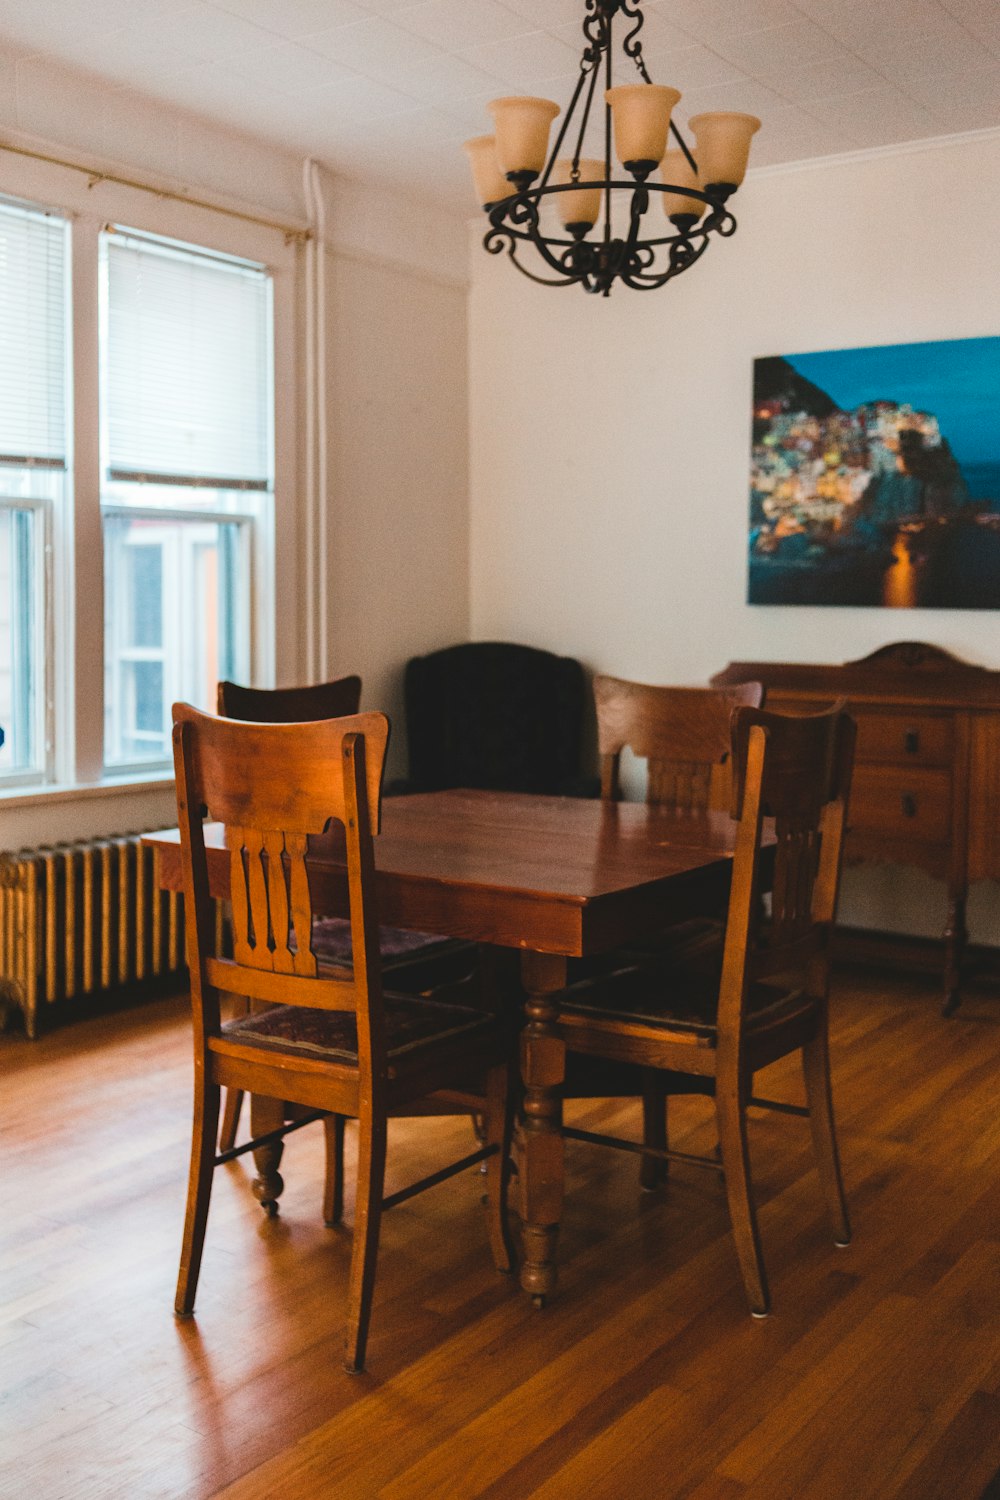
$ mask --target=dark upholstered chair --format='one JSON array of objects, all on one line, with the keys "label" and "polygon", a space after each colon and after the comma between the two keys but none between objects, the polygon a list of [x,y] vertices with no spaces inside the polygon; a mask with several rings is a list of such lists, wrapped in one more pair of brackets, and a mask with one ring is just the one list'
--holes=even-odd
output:
[{"label": "dark upholstered chair", "polygon": [[419,792],[458,787],[555,795],[597,795],[598,781],[581,775],[582,739],[588,696],[583,669],[578,661],[524,645],[495,642],[479,642],[454,646],[408,661],[405,678],[409,771],[407,781],[393,785],[395,791]]}]

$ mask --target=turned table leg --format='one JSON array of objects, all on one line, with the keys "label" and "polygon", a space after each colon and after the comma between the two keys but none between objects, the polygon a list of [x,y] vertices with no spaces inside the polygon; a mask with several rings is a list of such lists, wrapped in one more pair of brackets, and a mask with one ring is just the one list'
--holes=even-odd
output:
[{"label": "turned table leg", "polygon": [[[277,1201],[281,1194],[284,1184],[278,1170],[283,1152],[283,1142],[279,1140],[257,1148],[252,1152],[258,1175],[252,1183],[252,1193],[271,1217],[277,1213]],[[254,1139],[284,1126],[284,1105],[282,1101],[255,1094],[251,1098],[251,1135]]]},{"label": "turned table leg", "polygon": [[527,951],[522,956],[522,979],[524,987],[526,1023],[521,1038],[521,1068],[524,1087],[523,1118],[517,1137],[524,1252],[520,1278],[522,1288],[531,1295],[536,1306],[542,1307],[556,1285],[555,1251],[563,1200],[564,1156],[562,1132],[562,1087],[565,1076],[565,1046],[557,1028],[558,994],[566,985],[566,959]]}]

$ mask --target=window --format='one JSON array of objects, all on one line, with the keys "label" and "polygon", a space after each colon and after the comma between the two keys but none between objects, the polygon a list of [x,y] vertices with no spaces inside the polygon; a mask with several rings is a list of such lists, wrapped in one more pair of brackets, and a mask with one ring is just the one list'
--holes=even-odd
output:
[{"label": "window", "polygon": [[46,549],[65,502],[67,459],[67,326],[68,226],[63,218],[17,204],[0,201],[0,783],[41,780],[48,766],[47,722],[54,687],[46,663],[46,621],[50,603],[45,570]]},{"label": "window", "polygon": [[118,771],[170,761],[170,706],[180,698],[213,710],[216,686],[221,677],[250,677],[255,532],[270,509],[272,486],[271,280],[260,266],[119,229],[101,235],[102,494],[105,570],[105,765]]}]

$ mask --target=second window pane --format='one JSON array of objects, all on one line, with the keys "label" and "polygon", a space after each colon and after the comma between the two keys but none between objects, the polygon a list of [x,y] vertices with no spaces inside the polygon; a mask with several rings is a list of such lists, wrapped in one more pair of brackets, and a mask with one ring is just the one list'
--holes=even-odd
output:
[{"label": "second window pane", "polygon": [[247,678],[249,674],[249,521],[170,520],[153,516],[108,515],[105,519],[106,639],[105,719],[107,764],[120,767],[170,761],[170,708],[173,701],[184,700],[214,712],[216,687],[221,677]]}]

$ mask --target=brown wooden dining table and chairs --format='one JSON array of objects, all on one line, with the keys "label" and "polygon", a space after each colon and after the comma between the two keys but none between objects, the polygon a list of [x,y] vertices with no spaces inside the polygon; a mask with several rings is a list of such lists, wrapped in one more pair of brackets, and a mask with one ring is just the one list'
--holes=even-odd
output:
[{"label": "brown wooden dining table and chairs", "polygon": [[[269,689],[249,687],[229,681],[220,681],[217,692],[218,714],[236,720],[275,724],[326,720],[357,714],[363,685],[359,676],[351,675],[317,684]],[[457,979],[476,965],[476,957],[472,945],[433,933],[407,931],[382,926],[378,935],[383,976],[389,977],[393,990],[416,994]],[[313,927],[313,948],[322,967],[350,969],[352,961],[351,925],[345,918],[317,915]],[[242,1104],[242,1091],[227,1090],[219,1139],[220,1149],[227,1150],[234,1146]],[[342,1125],[330,1124],[331,1148],[342,1150]],[[342,1189],[336,1186],[336,1168],[331,1173],[332,1198],[339,1204]],[[257,1105],[263,1126],[265,1111],[274,1112],[275,1104]],[[327,1216],[335,1223],[338,1210],[333,1206]]]},{"label": "brown wooden dining table and chairs", "polygon": [[[506,992],[503,999],[521,1025],[521,1069],[525,1100],[516,1153],[518,1172],[514,1201],[523,1223],[522,1287],[540,1302],[552,1294],[557,1282],[556,1249],[564,1191],[564,1145],[561,1129],[566,1044],[557,1019],[569,961],[612,952],[675,920],[718,910],[728,894],[736,829],[727,812],[672,813],[640,804],[498,792],[449,790],[383,800],[381,832],[374,845],[380,922],[408,929],[437,931],[520,954],[522,993],[516,1001]],[[309,841],[309,880],[315,910],[343,917],[348,907],[343,845],[329,835]],[[229,899],[232,870],[221,827],[204,827],[208,878],[213,897]],[[182,888],[177,831],[165,831],[145,839],[156,849],[160,883],[169,890]],[[281,1153],[279,1143],[267,1143],[254,1153],[260,1176],[267,1177]]]},{"label": "brown wooden dining table and chairs", "polygon": [[[573,985],[560,997],[559,1024],[568,1049],[594,1058],[630,1062],[664,1073],[668,1089],[687,1079],[693,1090],[714,1095],[721,1159],[682,1157],[723,1173],[733,1232],[750,1309],[755,1316],[767,1315],[770,1303],[750,1175],[747,1116],[757,1072],[790,1053],[801,1051],[808,1108],[771,1104],[809,1117],[821,1184],[836,1244],[847,1244],[850,1234],[832,1115],[827,1016],[831,939],[837,899],[856,727],[840,703],[827,712],[793,718],[743,706],[733,713],[734,808],[739,821],[723,948],[662,954],[658,963],[638,965]],[[760,899],[764,816],[773,817],[776,842],[770,910],[765,916]],[[568,1130],[568,1136],[652,1154],[648,1138],[642,1147],[584,1131]],[[663,1148],[662,1161],[677,1154]]]},{"label": "brown wooden dining table and chairs", "polygon": [[[487,1219],[494,1262],[503,1271],[512,1265],[504,1209],[512,1116],[506,1028],[483,1008],[428,1001],[382,991],[373,835],[377,834],[388,720],[380,713],[291,725],[234,722],[177,705],[173,736],[194,1034],[195,1096],[190,1178],[176,1304],[179,1316],[193,1313],[214,1169],[220,1163],[215,1144],[222,1087],[240,1089],[325,1115],[358,1120],[358,1158],[353,1250],[349,1280],[345,1367],[354,1373],[364,1367],[382,1209],[483,1159],[487,1162]],[[394,1108],[479,1075],[486,1076],[487,1145],[480,1151],[387,1198],[383,1197],[388,1113]],[[353,951],[350,977],[323,975],[312,941],[317,907],[306,857],[310,839],[331,827],[338,844]],[[218,822],[233,922],[233,957],[217,952],[204,819]],[[267,1010],[223,1021],[219,998],[231,994],[267,1004]]]}]

